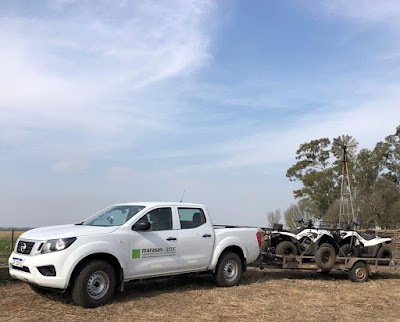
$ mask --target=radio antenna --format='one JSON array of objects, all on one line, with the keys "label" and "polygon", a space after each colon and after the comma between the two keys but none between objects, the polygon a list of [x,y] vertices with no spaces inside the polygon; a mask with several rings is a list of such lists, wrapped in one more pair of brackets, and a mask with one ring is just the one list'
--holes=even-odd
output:
[{"label": "radio antenna", "polygon": [[180,203],[182,203],[184,197],[185,191],[185,190],[184,188],[182,196],[180,200]]}]

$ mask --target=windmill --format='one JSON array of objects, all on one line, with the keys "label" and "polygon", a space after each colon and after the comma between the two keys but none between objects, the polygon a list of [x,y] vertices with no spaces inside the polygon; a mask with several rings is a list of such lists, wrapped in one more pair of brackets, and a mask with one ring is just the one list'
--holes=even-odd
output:
[{"label": "windmill", "polygon": [[355,223],[355,219],[352,196],[351,191],[350,179],[349,175],[348,162],[354,158],[356,150],[358,144],[355,139],[348,135],[343,135],[334,139],[332,146],[332,151],[334,155],[337,159],[343,163],[342,172],[341,190],[340,203],[339,226],[340,227],[343,225],[352,225]]}]

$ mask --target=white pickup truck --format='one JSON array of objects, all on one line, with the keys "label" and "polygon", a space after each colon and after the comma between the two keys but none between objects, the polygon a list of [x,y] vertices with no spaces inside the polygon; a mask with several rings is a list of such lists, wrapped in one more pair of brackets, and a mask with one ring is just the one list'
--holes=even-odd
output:
[{"label": "white pickup truck", "polygon": [[97,213],[81,223],[40,228],[30,230],[22,234],[18,240],[15,248],[9,259],[9,272],[12,277],[29,283],[33,290],[40,294],[53,291],[63,292],[70,290],[74,301],[84,307],[96,307],[111,300],[115,290],[123,291],[124,283],[132,280],[197,272],[213,272],[218,286],[232,286],[238,283],[248,264],[253,262],[259,257],[261,237],[257,228],[213,226],[206,209],[202,204],[139,202],[113,205]]}]

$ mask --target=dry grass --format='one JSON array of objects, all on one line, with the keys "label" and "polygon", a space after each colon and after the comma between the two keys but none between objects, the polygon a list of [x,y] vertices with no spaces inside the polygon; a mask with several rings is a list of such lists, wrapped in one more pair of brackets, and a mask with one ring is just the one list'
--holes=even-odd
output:
[{"label": "dry grass", "polygon": [[[11,230],[0,230],[0,238],[11,238]],[[14,232],[14,237],[15,239],[19,237],[23,232],[24,232],[26,231],[21,231],[17,230],[15,231]]]},{"label": "dry grass", "polygon": [[242,320],[263,321],[271,320],[290,321],[399,321],[400,303],[400,295],[398,288],[400,275],[375,275],[371,281],[361,284],[349,282],[345,273],[333,273],[324,277],[313,272],[251,269],[245,275],[241,286],[230,288],[217,288],[209,276],[190,276],[141,282],[128,286],[125,292],[117,295],[113,303],[96,309],[84,309],[74,304],[69,295],[52,295],[46,298],[38,296],[24,283],[17,282],[5,285],[0,288],[0,304],[1,309],[0,321],[86,321],[90,320],[105,321],[221,321]]}]

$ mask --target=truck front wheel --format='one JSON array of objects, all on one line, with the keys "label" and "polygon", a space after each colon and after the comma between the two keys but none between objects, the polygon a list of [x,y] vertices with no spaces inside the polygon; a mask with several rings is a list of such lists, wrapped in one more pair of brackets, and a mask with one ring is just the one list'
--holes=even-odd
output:
[{"label": "truck front wheel", "polygon": [[243,271],[241,259],[237,254],[231,252],[227,252],[223,254],[218,263],[217,268],[215,274],[215,278],[218,286],[227,287],[239,284]]},{"label": "truck front wheel", "polygon": [[72,286],[72,297],[75,303],[84,307],[89,308],[100,306],[110,301],[113,296],[116,286],[116,276],[113,267],[107,262],[99,260],[95,260],[87,263],[78,271]]}]

